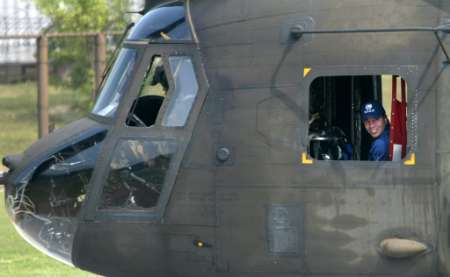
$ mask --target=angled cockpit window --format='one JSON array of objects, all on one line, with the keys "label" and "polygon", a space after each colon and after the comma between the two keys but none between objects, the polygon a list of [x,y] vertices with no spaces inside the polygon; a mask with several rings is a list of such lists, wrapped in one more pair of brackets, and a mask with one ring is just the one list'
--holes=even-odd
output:
[{"label": "angled cockpit window", "polygon": [[176,142],[160,141],[134,140],[121,140],[117,146],[110,164],[110,170],[105,182],[100,209],[147,209],[154,208],[157,204],[165,185],[170,166],[177,149]]},{"label": "angled cockpit window", "polygon": [[136,61],[137,53],[135,49],[131,49],[124,48],[120,52],[109,75],[108,76],[106,82],[102,88],[98,99],[92,112],[97,115],[105,117],[113,117],[118,106],[121,98],[124,93],[134,71]]},{"label": "angled cockpit window", "polygon": [[143,83],[141,85],[140,92],[138,98],[134,101],[125,123],[129,126],[140,127],[150,127],[154,124],[166,95],[169,88],[167,77],[162,60],[160,56],[154,56],[150,65],[147,70]]},{"label": "angled cockpit window", "polygon": [[[190,57],[186,56],[170,56],[168,60],[170,67],[170,71],[166,71],[161,56],[154,56],[148,68],[137,99],[133,102],[126,120],[126,125],[133,127],[149,127],[154,125],[160,113],[163,103],[167,102],[167,108],[165,109],[161,124],[165,127],[184,127],[187,121],[198,92],[198,83],[196,78],[192,61]],[[168,80],[168,74],[172,79],[174,84],[171,89]]]},{"label": "angled cockpit window", "polygon": [[392,75],[376,75],[374,76],[333,76],[316,78],[311,84],[310,89],[309,118],[309,136],[308,153],[313,159],[322,160],[358,160],[381,161],[400,161],[406,156],[407,150],[407,91],[406,82],[398,76]]},{"label": "angled cockpit window", "polygon": [[158,42],[176,40],[191,40],[192,38],[185,16],[185,9],[183,1],[175,1],[173,2],[156,7],[148,12],[132,30],[127,40],[150,40]]},{"label": "angled cockpit window", "polygon": [[162,123],[163,126],[172,127],[181,127],[185,125],[194,102],[198,91],[198,85],[193,66],[192,61],[188,56],[175,56],[173,57],[169,57],[169,62],[175,85],[169,106],[164,116]]}]

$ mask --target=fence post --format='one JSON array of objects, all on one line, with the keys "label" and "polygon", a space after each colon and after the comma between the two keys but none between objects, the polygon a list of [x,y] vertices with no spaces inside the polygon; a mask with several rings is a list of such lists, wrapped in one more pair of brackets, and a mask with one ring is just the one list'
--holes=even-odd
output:
[{"label": "fence post", "polygon": [[93,99],[95,100],[97,96],[96,93],[100,85],[102,79],[106,64],[106,50],[105,35],[103,32],[99,32],[96,36],[95,51],[96,55],[95,56],[95,89],[93,95]]},{"label": "fence post", "polygon": [[48,100],[48,38],[45,34],[38,37],[38,100],[38,104],[37,108],[38,112],[38,134],[40,138],[48,134],[49,130]]}]

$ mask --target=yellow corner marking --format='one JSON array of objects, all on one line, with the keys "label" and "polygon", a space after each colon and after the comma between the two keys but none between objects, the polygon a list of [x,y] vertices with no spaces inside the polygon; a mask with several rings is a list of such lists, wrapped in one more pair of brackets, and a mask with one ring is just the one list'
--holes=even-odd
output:
[{"label": "yellow corner marking", "polygon": [[314,161],[308,158],[308,156],[306,152],[303,152],[302,155],[302,164],[313,164]]},{"label": "yellow corner marking", "polygon": [[303,77],[305,77],[311,72],[312,68],[308,67],[306,67],[304,68]]},{"label": "yellow corner marking", "polygon": [[409,159],[404,161],[404,165],[414,165],[416,164],[416,160],[415,153],[411,153],[410,156],[410,158]]}]

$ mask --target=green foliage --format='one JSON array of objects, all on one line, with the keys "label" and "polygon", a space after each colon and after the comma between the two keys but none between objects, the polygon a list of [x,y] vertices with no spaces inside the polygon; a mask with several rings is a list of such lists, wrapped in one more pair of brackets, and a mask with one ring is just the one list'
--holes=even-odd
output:
[{"label": "green foliage", "polygon": [[36,3],[41,12],[50,17],[52,21],[52,27],[55,31],[62,32],[103,31],[122,30],[125,26],[127,19],[125,13],[129,5],[129,1],[119,0],[35,0]]},{"label": "green foliage", "polygon": [[[34,0],[40,11],[51,19],[52,23],[50,29],[51,32],[103,32],[122,31],[129,20],[129,16],[126,12],[129,6],[129,0]],[[95,39],[92,37],[63,37],[49,39],[49,59],[52,77],[49,80],[54,84],[60,86],[68,86],[72,89],[76,90],[81,94],[80,98],[85,99],[84,106],[92,105],[92,95],[94,88]]]},{"label": "green foliage", "polygon": [[[8,131],[0,132],[0,158],[10,154],[16,154],[21,152],[37,139],[37,86],[35,82],[21,83],[13,85],[0,85],[0,124],[3,130],[10,130]],[[90,107],[84,106],[85,100],[79,92],[80,91],[61,86],[49,86],[49,107],[50,123],[55,125],[56,129],[69,123],[84,116],[88,113]],[[0,164],[0,171],[5,170]]]}]

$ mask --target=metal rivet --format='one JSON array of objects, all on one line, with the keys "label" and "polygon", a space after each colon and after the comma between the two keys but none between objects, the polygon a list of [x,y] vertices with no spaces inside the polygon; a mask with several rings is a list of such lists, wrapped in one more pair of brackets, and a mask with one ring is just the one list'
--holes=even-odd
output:
[{"label": "metal rivet", "polygon": [[304,28],[300,25],[295,25],[291,27],[290,32],[291,38],[298,40],[299,39],[302,37]]},{"label": "metal rivet", "polygon": [[216,155],[216,157],[219,161],[224,162],[228,160],[230,156],[231,153],[229,149],[225,147],[221,147],[221,148],[217,150]]}]

